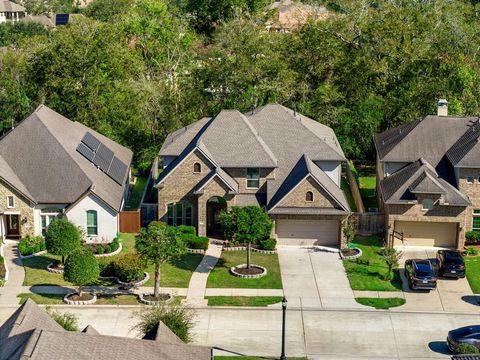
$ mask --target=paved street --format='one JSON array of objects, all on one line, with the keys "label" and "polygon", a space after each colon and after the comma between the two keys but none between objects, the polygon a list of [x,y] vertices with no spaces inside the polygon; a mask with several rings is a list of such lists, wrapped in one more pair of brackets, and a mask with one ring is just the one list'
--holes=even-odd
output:
[{"label": "paved street", "polygon": [[[312,359],[352,359],[352,355],[359,359],[423,359],[440,358],[448,359],[444,342],[448,330],[480,321],[476,315],[437,313],[420,313],[377,311],[345,311],[323,310],[310,311],[297,309],[287,311],[287,347],[289,356],[301,356],[306,354]],[[266,355],[272,356],[280,354],[281,311],[277,309],[217,309],[197,309],[198,315],[195,327],[195,343],[213,345],[247,354]],[[134,337],[135,333],[131,329],[135,322],[132,313],[138,308],[134,307],[91,307],[87,308],[60,306],[59,310],[72,312],[79,315],[82,327],[90,324],[103,334]],[[2,307],[0,311],[0,322],[4,321],[14,309]]]}]

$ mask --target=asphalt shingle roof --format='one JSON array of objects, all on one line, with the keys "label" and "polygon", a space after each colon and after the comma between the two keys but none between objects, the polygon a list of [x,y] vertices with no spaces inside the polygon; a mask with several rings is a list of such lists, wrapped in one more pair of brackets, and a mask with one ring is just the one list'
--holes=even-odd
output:
[{"label": "asphalt shingle roof", "polygon": [[90,190],[111,207],[117,211],[121,208],[128,171],[125,175],[121,186],[77,152],[76,148],[85,134],[90,132],[114,152],[117,157],[129,167],[132,159],[132,152],[128,149],[92,130],[80,123],[72,121],[43,105],[37,108],[34,113],[29,116],[0,140],[0,169],[5,170],[0,176],[28,198],[37,203],[52,203],[69,204],[74,202]]},{"label": "asphalt shingle roof", "polygon": [[25,12],[26,10],[23,6],[7,0],[0,0],[0,12]]}]

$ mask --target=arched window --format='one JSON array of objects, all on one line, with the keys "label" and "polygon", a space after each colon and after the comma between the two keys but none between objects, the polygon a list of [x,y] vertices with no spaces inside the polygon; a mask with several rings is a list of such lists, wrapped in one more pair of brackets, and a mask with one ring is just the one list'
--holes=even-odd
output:
[{"label": "arched window", "polygon": [[201,171],[201,164],[197,162],[195,163],[194,164],[194,173],[200,173]]},{"label": "arched window", "polygon": [[431,199],[426,199],[422,200],[422,209],[425,210],[432,210],[433,208],[433,200]]},{"label": "arched window", "polygon": [[97,211],[95,210],[88,210],[87,213],[87,235],[90,236],[94,236],[98,235],[98,224]]},{"label": "arched window", "polygon": [[311,191],[307,191],[306,194],[306,201],[308,202],[312,202],[313,200],[313,192]]}]

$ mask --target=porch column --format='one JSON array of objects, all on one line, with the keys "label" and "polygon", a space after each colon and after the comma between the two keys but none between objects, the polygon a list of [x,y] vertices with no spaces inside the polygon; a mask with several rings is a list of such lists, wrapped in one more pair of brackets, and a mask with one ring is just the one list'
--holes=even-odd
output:
[{"label": "porch column", "polygon": [[457,228],[457,239],[456,244],[457,250],[458,250],[462,251],[465,243],[465,225],[461,223],[458,223]]},{"label": "porch column", "polygon": [[206,212],[207,212],[206,205],[206,201],[207,201],[204,195],[200,195],[197,199],[197,230],[198,236],[206,236],[207,217]]}]

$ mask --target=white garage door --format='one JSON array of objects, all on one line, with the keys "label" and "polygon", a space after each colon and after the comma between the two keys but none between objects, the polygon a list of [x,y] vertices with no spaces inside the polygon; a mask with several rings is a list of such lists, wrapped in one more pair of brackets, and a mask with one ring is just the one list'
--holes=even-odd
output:
[{"label": "white garage door", "polygon": [[[425,246],[448,247],[456,247],[457,229],[457,223],[446,223],[424,222],[417,222],[395,221],[395,231],[399,232],[404,234],[404,241],[403,245],[414,246]],[[402,245],[402,241],[395,238],[394,245]]]},{"label": "white garage door", "polygon": [[339,224],[338,220],[300,220],[282,219],[276,221],[276,229],[278,244],[283,245],[312,245],[331,246],[338,247],[338,238]]}]

